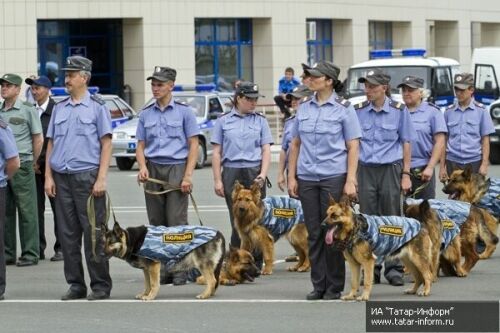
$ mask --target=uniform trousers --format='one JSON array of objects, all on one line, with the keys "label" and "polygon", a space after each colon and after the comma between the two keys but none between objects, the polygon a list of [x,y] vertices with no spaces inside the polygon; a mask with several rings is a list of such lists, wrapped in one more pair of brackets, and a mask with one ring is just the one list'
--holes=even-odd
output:
[{"label": "uniform trousers", "polygon": [[[431,178],[424,187],[415,195],[415,199],[434,199],[436,195],[435,189],[436,187],[436,181],[435,172],[433,169],[433,173]],[[407,195],[412,195],[415,191],[418,188],[426,183],[419,178],[413,176],[411,177],[412,187],[412,191]],[[426,167],[426,166],[419,167],[413,168],[409,171],[413,175],[417,174],[419,171],[423,171]]]},{"label": "uniform trousers", "polygon": [[326,230],[320,226],[325,217],[329,205],[330,195],[338,202],[342,194],[346,179],[345,175],[335,177],[318,181],[312,181],[298,180],[298,194],[303,208],[305,224],[308,232],[308,237],[309,257],[311,265],[311,281],[315,292],[330,294],[339,293],[344,290],[345,276],[345,263],[342,251],[326,245],[325,240]]},{"label": "uniform trousers", "polygon": [[[109,263],[104,254],[100,227],[96,232],[96,252],[97,258],[92,257],[91,231],[87,211],[87,202],[97,177],[98,169],[84,171],[72,174],[53,172],[53,176],[56,188],[55,202],[56,206],[56,212],[59,218],[58,232],[64,259],[64,273],[71,290],[76,293],[86,293],[87,289],[84,277],[81,252],[83,235],[84,252],[90,279],[90,286],[93,292],[103,291],[109,296],[112,286],[112,282],[109,272]],[[106,212],[105,205],[105,197],[95,197],[95,207],[96,227],[103,223]]]},{"label": "uniform trousers", "polygon": [[3,295],[5,293],[6,283],[6,268],[4,248],[4,238],[5,216],[5,207],[6,191],[6,187],[0,187],[0,295]]},{"label": "uniform trousers", "polygon": [[37,262],[39,258],[39,240],[36,191],[35,179],[32,161],[24,161],[17,172],[8,182],[6,197],[6,212],[5,235],[5,254],[6,260],[12,261],[16,261],[16,209],[19,220],[19,232],[21,247],[21,258]]},{"label": "uniform trousers", "polygon": [[[360,164],[358,170],[358,188],[360,208],[361,213],[379,216],[401,216],[401,178],[402,167],[400,162],[390,164],[372,165],[369,166]],[[384,262],[385,266],[384,275],[386,279],[390,281],[394,277],[403,277],[403,266],[398,259],[389,259]],[[375,264],[374,276],[380,277],[381,267],[381,263]]]},{"label": "uniform trousers", "polygon": [[449,177],[453,171],[459,169],[459,170],[463,170],[468,166],[472,167],[471,168],[473,173],[478,173],[481,165],[481,160],[479,161],[464,164],[448,160],[446,160],[446,167],[448,175]]}]

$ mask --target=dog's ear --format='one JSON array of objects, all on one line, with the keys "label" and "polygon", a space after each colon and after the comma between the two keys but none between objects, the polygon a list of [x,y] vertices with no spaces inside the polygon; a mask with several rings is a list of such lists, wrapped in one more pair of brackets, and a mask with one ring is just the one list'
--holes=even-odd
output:
[{"label": "dog's ear", "polygon": [[406,216],[406,213],[409,205],[408,204],[405,199],[403,202],[403,211]]},{"label": "dog's ear", "polygon": [[464,170],[462,174],[462,175],[465,179],[465,180],[469,181],[471,179],[472,173],[472,167],[469,165],[467,165]]},{"label": "dog's ear", "polygon": [[[351,201],[348,195],[343,194],[340,199],[339,203],[345,208],[347,208],[351,206]],[[330,200],[332,200],[333,199],[330,194]]]},{"label": "dog's ear", "polygon": [[432,213],[430,205],[428,201],[429,200],[424,200],[419,206],[419,210],[420,220],[421,222],[426,221],[432,217]]},{"label": "dog's ear", "polygon": [[489,179],[485,179],[481,174],[482,180],[479,181],[480,183],[477,189],[477,191],[474,195],[474,198],[472,202],[473,203],[479,202],[483,196],[487,193],[489,189],[491,184],[491,180]]},{"label": "dog's ear", "polygon": [[329,206],[331,206],[337,203],[331,194],[329,192]]},{"label": "dog's ear", "polygon": [[107,223],[101,223],[101,229],[103,233],[107,233],[108,232],[108,228]]},{"label": "dog's ear", "polygon": [[261,197],[261,189],[258,183],[254,182],[251,186],[250,189],[252,193],[252,198],[253,196],[254,200],[256,203],[260,201]]},{"label": "dog's ear", "polygon": [[114,224],[113,228],[113,232],[118,236],[120,236],[122,232],[122,229],[118,223],[118,222],[115,221]]},{"label": "dog's ear", "polygon": [[229,260],[233,259],[233,261],[236,257],[237,259],[238,252],[238,248],[231,245],[230,244],[229,249],[228,256]]}]

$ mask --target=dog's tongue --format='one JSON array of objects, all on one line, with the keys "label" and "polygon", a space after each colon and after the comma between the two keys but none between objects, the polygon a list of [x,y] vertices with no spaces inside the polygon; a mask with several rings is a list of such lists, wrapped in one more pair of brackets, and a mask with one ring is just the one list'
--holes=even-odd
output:
[{"label": "dog's tongue", "polygon": [[329,245],[333,244],[334,234],[335,228],[330,228],[327,232],[325,236],[325,242],[328,246]]}]

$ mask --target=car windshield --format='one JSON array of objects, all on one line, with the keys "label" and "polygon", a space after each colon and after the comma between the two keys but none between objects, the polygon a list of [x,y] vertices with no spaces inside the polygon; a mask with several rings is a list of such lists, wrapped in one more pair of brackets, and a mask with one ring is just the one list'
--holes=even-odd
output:
[{"label": "car windshield", "polygon": [[[424,88],[428,88],[429,77],[431,68],[422,66],[396,66],[392,67],[384,67],[382,68],[387,74],[391,76],[391,93],[399,93],[399,89],[397,87],[403,80],[408,75],[416,76],[425,79]],[[350,69],[346,85],[349,98],[364,95],[364,85],[358,82],[358,78],[365,77],[367,72],[374,68],[356,68],[354,69]]]},{"label": "car windshield", "polygon": [[198,117],[205,117],[205,110],[206,106],[205,101],[205,97],[203,96],[181,96],[177,95],[173,97],[176,100],[189,105],[194,109],[195,116]]}]

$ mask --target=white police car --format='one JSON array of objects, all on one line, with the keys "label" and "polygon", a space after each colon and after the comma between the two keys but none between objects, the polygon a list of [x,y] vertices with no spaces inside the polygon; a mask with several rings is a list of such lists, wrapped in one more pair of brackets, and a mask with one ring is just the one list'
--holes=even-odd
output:
[{"label": "white police car", "polygon": [[[209,90],[208,87],[204,89],[198,85],[195,89],[200,92],[187,92],[179,91],[179,88],[174,89],[173,95],[175,100],[182,102],[191,106],[195,114],[200,131],[198,156],[196,168],[202,168],[205,164],[207,159],[211,159],[213,149],[210,142],[212,130],[214,126],[214,122],[220,114],[224,112],[225,108],[217,92],[209,91],[199,91],[202,90]],[[112,142],[113,148],[113,156],[116,160],[116,164],[119,170],[130,170],[136,161],[135,154],[137,143],[135,136],[138,122],[138,116],[127,123],[114,129]],[[154,101],[150,99],[145,105],[152,103]]]},{"label": "white police car", "polygon": [[[123,99],[116,95],[108,94],[99,96],[105,101],[106,105],[110,111],[112,123],[112,128],[114,128],[121,124],[125,123],[135,117],[136,113],[132,107],[126,103]],[[51,96],[56,102],[60,101],[68,96],[68,95],[64,87],[55,87],[51,89]],[[91,94],[97,94],[99,90],[98,87],[89,87],[88,89]]]},{"label": "white police car", "polygon": [[431,95],[428,99],[443,109],[454,102],[453,78],[455,74],[459,72],[459,63],[455,60],[449,58],[435,57],[424,57],[426,51],[423,49],[403,49],[401,50],[375,50],[370,52],[371,60],[351,66],[348,71],[348,75],[345,86],[345,96],[354,104],[365,101],[364,88],[363,84],[359,83],[358,79],[365,76],[369,70],[376,68],[382,68],[391,78],[390,82],[392,98],[398,101],[402,101],[402,97],[399,90],[395,87],[402,82],[404,77],[410,75],[417,76],[423,78],[425,82],[425,88],[430,90]]}]

